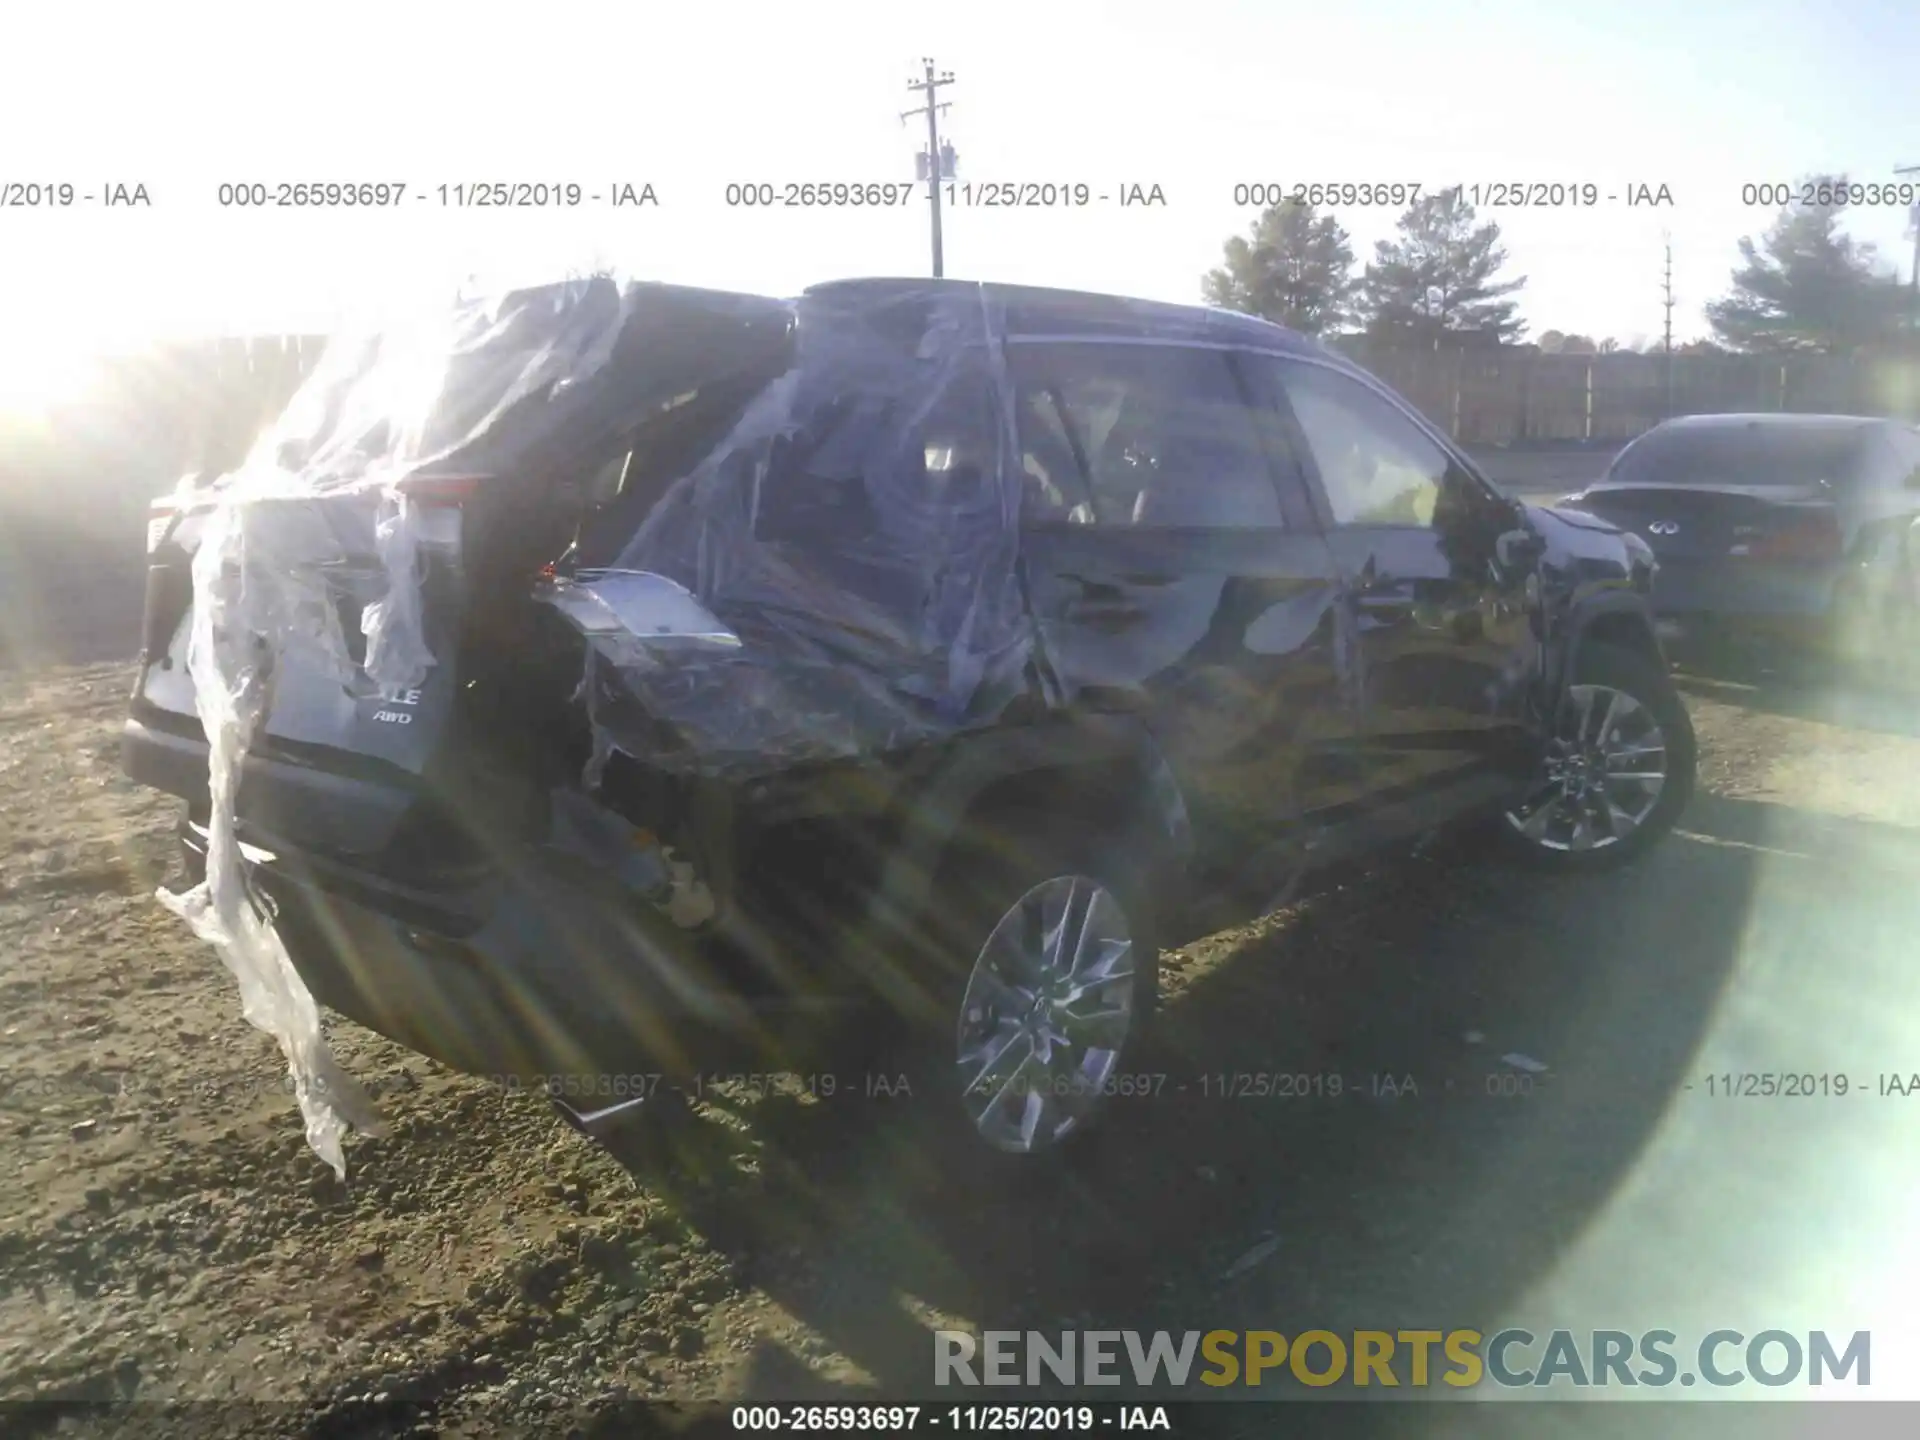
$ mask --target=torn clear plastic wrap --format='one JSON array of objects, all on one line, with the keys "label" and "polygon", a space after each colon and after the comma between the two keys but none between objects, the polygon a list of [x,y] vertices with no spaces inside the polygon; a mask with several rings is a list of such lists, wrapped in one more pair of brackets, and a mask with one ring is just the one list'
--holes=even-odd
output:
[{"label": "torn clear plastic wrap", "polygon": [[618,569],[666,576],[690,593],[740,644],[666,651],[640,627],[619,638],[588,632],[591,645],[583,688],[597,739],[589,784],[610,750],[623,750],[656,767],[738,779],[802,762],[872,755],[990,722],[1025,686],[1034,640],[1018,577],[1019,460],[1000,352],[1002,325],[983,288],[903,284],[882,298],[845,299],[830,286],[796,300],[793,365],[745,405],[725,438],[669,485],[618,555]]},{"label": "torn clear plastic wrap", "polygon": [[[314,373],[239,469],[215,481],[192,570],[193,602],[187,665],[209,750],[210,809],[205,879],[187,892],[158,897],[216,949],[239,984],[246,1020],[277,1039],[288,1064],[310,1147],[343,1179],[345,1129],[374,1130],[379,1121],[371,1099],[336,1064],[327,1045],[317,1004],[289,958],[269,908],[254,893],[236,835],[238,791],[244,762],[269,708],[275,668],[295,657],[347,681],[359,670],[387,696],[417,685],[435,661],[425,639],[417,568],[422,509],[400,487],[410,474],[472,446],[526,400],[553,396],[604,367],[626,320],[634,291],[599,278],[458,304],[434,317],[331,343]],[[364,661],[356,664],[322,567],[330,557],[291,542],[287,514],[319,499],[363,492],[378,499],[377,544],[386,589],[359,617],[366,644]]]},{"label": "torn clear plastic wrap", "polygon": [[[285,663],[399,700],[443,663],[423,579],[436,539],[435,486],[514,490],[579,511],[575,547],[537,594],[585,638],[578,693],[593,739],[582,788],[592,793],[616,751],[664,771],[732,781],[813,761],[866,757],[990,724],[1033,684],[1035,640],[1018,573],[1021,472],[996,304],[982,287],[908,282],[820,287],[792,301],[593,278],[460,305],[426,323],[338,341],[242,467],[215,483],[207,544],[196,558],[188,667],[211,750],[208,878],[168,904],[219,950],[240,983],[248,1018],[282,1043],[314,1149],[342,1175],[344,1129],[375,1123],[371,1108],[331,1061],[316,1007],[251,886],[236,834],[239,779],[248,748],[274,725],[274,672]],[[700,925],[712,910],[687,865],[664,851],[677,924]],[[343,620],[338,581],[373,566],[379,593]],[[615,499],[581,504],[581,483],[624,454]],[[477,588],[535,583],[468,569]]]}]

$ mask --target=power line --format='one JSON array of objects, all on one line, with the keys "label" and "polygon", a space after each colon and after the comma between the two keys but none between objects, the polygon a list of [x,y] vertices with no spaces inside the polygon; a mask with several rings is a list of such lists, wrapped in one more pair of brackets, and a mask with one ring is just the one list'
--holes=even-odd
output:
[{"label": "power line", "polygon": [[942,216],[940,198],[940,183],[954,171],[954,156],[951,146],[941,147],[938,131],[938,114],[950,108],[949,102],[936,102],[936,91],[940,87],[954,82],[951,72],[936,73],[933,59],[926,56],[923,60],[924,79],[907,81],[907,88],[924,94],[926,103],[918,108],[902,112],[902,123],[914,116],[924,114],[927,120],[927,145],[919,163],[925,174],[929,189],[932,247],[932,268],[935,279],[943,276]]},{"label": "power line", "polygon": [[[1914,234],[1914,245],[1913,264],[1910,286],[1912,297],[1910,323],[1920,328],[1920,203],[1916,203],[1910,211]],[[1894,167],[1894,175],[1901,176],[1920,174],[1920,165]]]},{"label": "power line", "polygon": [[1673,311],[1676,303],[1672,282],[1672,247],[1669,235],[1664,237],[1665,265],[1663,282],[1665,319],[1664,324],[1664,344],[1667,418],[1672,418],[1675,406],[1675,369],[1673,345]]}]

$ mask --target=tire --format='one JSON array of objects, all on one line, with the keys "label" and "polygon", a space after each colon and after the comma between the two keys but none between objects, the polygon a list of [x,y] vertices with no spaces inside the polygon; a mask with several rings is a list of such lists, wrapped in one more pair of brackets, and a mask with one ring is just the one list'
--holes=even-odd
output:
[{"label": "tire", "polygon": [[[1160,951],[1150,885],[1151,867],[1122,840],[1102,836],[1091,820],[1075,824],[1052,817],[1010,817],[978,834],[942,866],[936,881],[928,1005],[909,1021],[902,1060],[914,1084],[916,1122],[931,1120],[926,1136],[970,1168],[1050,1169],[1061,1155],[1083,1150],[1082,1137],[1098,1128],[1142,1047],[1158,997]],[[1002,965],[1029,949],[1063,907],[1112,941],[1123,930],[1127,944],[1123,960],[1086,953],[1082,970],[1103,968],[1111,976],[1073,999],[1074,986],[1055,983],[1053,1001],[1039,997],[1041,1041],[1016,1035],[1011,992],[995,986],[983,955],[991,940]],[[1105,1010],[1124,1002],[1128,1018],[1112,1046],[1048,1044],[1047,1032],[1116,1037],[1113,1029],[1080,1024],[1096,1001]],[[1004,1042],[1009,1048],[996,1076],[970,1087],[961,1060],[970,1053],[976,1075]],[[1014,1077],[1005,1068],[1019,1058],[1025,1046],[1032,1056]],[[1047,1052],[1060,1060],[1051,1072],[1040,1068]],[[1082,1069],[1062,1074],[1078,1054]]]},{"label": "tire", "polygon": [[[1572,681],[1539,775],[1519,803],[1496,818],[1495,827],[1508,854],[1540,868],[1573,873],[1609,868],[1641,856],[1672,829],[1692,795],[1696,765],[1696,741],[1686,706],[1663,666],[1635,651],[1602,642],[1587,642],[1577,652]],[[1632,704],[1613,711],[1610,760],[1598,764],[1594,754],[1610,740],[1574,745],[1572,737],[1592,738],[1604,716],[1598,707],[1617,696]],[[1643,779],[1657,766],[1664,772],[1658,784]],[[1568,750],[1580,756],[1569,764]],[[1622,816],[1634,822],[1623,829]]]}]

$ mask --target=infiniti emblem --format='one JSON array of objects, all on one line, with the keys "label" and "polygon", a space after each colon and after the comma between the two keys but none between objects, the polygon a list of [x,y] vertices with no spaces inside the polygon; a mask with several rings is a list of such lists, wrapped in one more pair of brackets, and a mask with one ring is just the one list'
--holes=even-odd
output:
[{"label": "infiniti emblem", "polygon": [[1656,521],[1647,526],[1648,533],[1671,536],[1677,534],[1680,528],[1676,522],[1668,521]]}]

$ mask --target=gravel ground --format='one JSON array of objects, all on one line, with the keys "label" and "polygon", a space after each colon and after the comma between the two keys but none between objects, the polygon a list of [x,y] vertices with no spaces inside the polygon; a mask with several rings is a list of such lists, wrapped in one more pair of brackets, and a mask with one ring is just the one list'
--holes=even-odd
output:
[{"label": "gravel ground", "polygon": [[[344,1186],[306,1149],[275,1043],[245,1025],[227,972],[151,895],[168,873],[174,804],[120,778],[115,744],[129,670],[110,665],[0,673],[0,1137],[0,1400],[275,1401],[251,1422],[283,1434],[464,1433],[629,1396],[679,1398],[926,1394],[932,1326],[1298,1325],[1419,1313],[1427,1324],[1471,1323],[1514,1304],[1579,1304],[1566,1289],[1623,1195],[1643,1190],[1728,997],[1757,957],[1753,917],[1765,911],[1817,949],[1820,904],[1876,929],[1863,947],[1890,965],[1916,917],[1909,843],[1920,824],[1920,743],[1902,705],[1771,683],[1688,682],[1703,747],[1702,793],[1678,837],[1628,873],[1553,884],[1446,849],[1335,883],[1257,926],[1217,936],[1170,958],[1166,1022],[1147,1063],[1160,1098],[1125,1105],[1074,1166],[1045,1182],[941,1165],[914,1144],[913,1099],[883,1095],[736,1097],[619,1160],[567,1131],[541,1102],[455,1075],[340,1020],[332,1028],[342,1062],[381,1095],[389,1133],[350,1141]],[[1221,1100],[1213,1074],[1342,1074],[1340,1101]],[[1486,1094],[1509,1049],[1551,1062],[1558,1093],[1503,1105]],[[1809,1139],[1749,1110],[1747,1140],[1789,1167]],[[1696,1221],[1670,1213],[1634,1233],[1700,1252]],[[1901,1032],[1863,1065],[1920,1069]],[[1782,855],[1838,867],[1787,892]],[[1766,1274],[1769,1251],[1728,1254],[1725,1273]],[[1898,1102],[1865,1102],[1883,1127]]]}]

